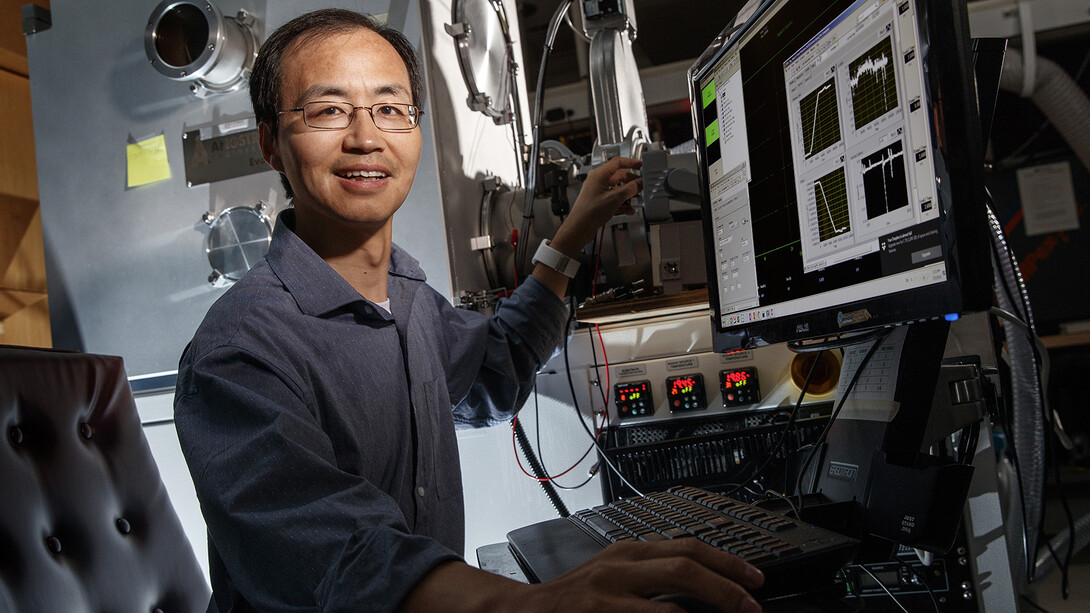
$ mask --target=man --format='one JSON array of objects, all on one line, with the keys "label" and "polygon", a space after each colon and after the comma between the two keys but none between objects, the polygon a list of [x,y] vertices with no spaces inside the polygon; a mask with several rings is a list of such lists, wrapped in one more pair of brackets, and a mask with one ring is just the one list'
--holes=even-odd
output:
[{"label": "man", "polygon": [[[250,79],[264,159],[280,173],[294,206],[280,215],[267,257],[215,303],[181,359],[175,405],[176,425],[208,527],[215,611],[404,611],[670,610],[671,605],[646,599],[663,593],[688,593],[723,607],[760,610],[741,586],[758,587],[761,574],[738,559],[689,539],[659,545],[637,544],[611,548],[580,569],[550,584],[527,586],[475,569],[462,561],[464,517],[454,426],[482,426],[509,419],[529,394],[535,372],[559,344],[567,312],[561,303],[569,277],[541,263],[492,318],[455,309],[426,283],[416,262],[391,242],[392,217],[409,193],[420,154],[421,70],[405,37],[351,11],[323,10],[298,17],[275,32],[262,47]],[[551,248],[571,257],[639,190],[635,160],[616,159],[591,172],[574,207],[551,241]]]}]

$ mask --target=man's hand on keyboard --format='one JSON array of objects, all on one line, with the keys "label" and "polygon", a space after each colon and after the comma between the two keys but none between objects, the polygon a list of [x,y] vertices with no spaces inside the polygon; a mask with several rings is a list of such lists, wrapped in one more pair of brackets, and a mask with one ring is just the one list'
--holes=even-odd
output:
[{"label": "man's hand on keyboard", "polygon": [[651,600],[661,596],[685,596],[720,609],[726,613],[759,613],[762,609],[746,590],[759,588],[765,579],[761,572],[738,557],[712,547],[693,538],[648,542],[620,542],[610,546],[567,574],[546,583],[524,584],[472,567],[462,561],[450,561],[437,566],[421,579],[399,608],[403,613],[460,612],[517,613],[677,613],[686,609],[672,602]]},{"label": "man's hand on keyboard", "polygon": [[618,542],[564,576],[546,583],[530,586],[535,592],[526,602],[526,611],[545,611],[606,613],[612,611],[630,613],[668,611],[677,611],[678,607],[667,602],[654,602],[648,599],[663,595],[685,595],[719,608],[726,612],[757,613],[762,609],[746,590],[759,588],[765,579],[759,570],[735,556],[708,546],[694,538],[652,542]]}]

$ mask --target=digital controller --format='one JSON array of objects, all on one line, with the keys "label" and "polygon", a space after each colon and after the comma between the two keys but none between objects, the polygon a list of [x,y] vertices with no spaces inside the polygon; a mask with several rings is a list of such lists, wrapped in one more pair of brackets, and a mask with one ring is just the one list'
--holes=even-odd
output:
[{"label": "digital controller", "polygon": [[669,407],[672,412],[699,410],[707,408],[706,393],[704,385],[703,375],[699,373],[671,377],[666,380],[666,385],[669,401]]},{"label": "digital controller", "polygon": [[753,404],[759,401],[759,390],[756,369],[751,367],[720,371],[720,387],[724,407],[729,407]]},{"label": "digital controller", "polygon": [[621,419],[629,417],[648,416],[653,415],[655,408],[652,397],[650,381],[645,381],[617,383],[614,387],[614,396],[618,414]]}]

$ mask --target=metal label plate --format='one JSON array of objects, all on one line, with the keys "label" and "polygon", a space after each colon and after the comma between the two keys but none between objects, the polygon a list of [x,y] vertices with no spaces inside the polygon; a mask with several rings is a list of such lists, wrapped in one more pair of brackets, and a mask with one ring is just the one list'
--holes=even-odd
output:
[{"label": "metal label plate", "polygon": [[193,130],[183,134],[183,149],[187,186],[191,187],[197,185],[230,179],[272,170],[266,163],[262,157],[259,144],[258,129],[254,129],[201,139],[199,130]]}]

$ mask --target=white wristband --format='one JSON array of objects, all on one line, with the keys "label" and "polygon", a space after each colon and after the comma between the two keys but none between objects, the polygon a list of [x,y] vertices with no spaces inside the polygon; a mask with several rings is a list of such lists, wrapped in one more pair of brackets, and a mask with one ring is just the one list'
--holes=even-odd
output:
[{"label": "white wristband", "polygon": [[580,266],[579,261],[572,258],[551,247],[547,239],[541,242],[532,259],[533,264],[541,263],[553,269],[570,278],[574,278]]}]

